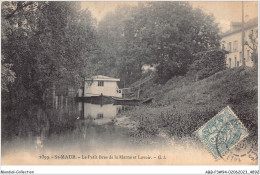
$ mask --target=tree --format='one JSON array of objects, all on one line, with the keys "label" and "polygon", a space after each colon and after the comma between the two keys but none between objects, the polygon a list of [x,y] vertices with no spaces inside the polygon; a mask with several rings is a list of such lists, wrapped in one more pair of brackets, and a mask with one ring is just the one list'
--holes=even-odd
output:
[{"label": "tree", "polygon": [[9,83],[13,83],[15,79],[15,73],[11,70],[12,66],[12,64],[6,63],[4,61],[4,57],[2,57],[1,64],[1,91],[4,92],[9,92],[8,87],[7,87]]},{"label": "tree", "polygon": [[[113,55],[110,60],[118,67],[117,74],[129,85],[140,78],[142,73],[142,66],[146,64],[156,66],[157,78],[157,83],[164,83],[172,77],[174,76],[186,74],[191,64],[197,59],[193,54],[206,51],[210,49],[215,49],[219,47],[219,40],[217,23],[215,25],[213,16],[204,14],[203,12],[197,9],[193,9],[187,2],[144,2],[133,8],[129,7],[123,16],[121,11],[114,14],[109,18],[116,19],[106,27],[105,25],[99,25],[99,30],[103,30],[110,34],[109,39],[112,43],[107,46],[111,50],[115,50]],[[106,19],[100,23],[103,24],[107,24]],[[120,45],[115,45],[116,41]]]},{"label": "tree", "polygon": [[253,32],[248,35],[249,39],[249,43],[247,40],[245,43],[252,51],[251,58],[254,64],[254,66],[256,66],[257,68],[258,62],[258,30],[253,30]]},{"label": "tree", "polygon": [[148,4],[147,14],[148,18],[146,24],[143,28],[142,33],[143,38],[148,44],[152,51],[152,53],[155,57],[153,62],[157,67],[157,81],[160,83],[164,83],[173,76],[178,75],[183,75],[187,73],[189,67],[196,59],[193,55],[196,53],[206,51],[211,48],[215,48],[219,46],[218,28],[214,21],[213,16],[207,15],[197,9],[194,10],[187,2],[160,2]]},{"label": "tree", "polygon": [[214,50],[210,50],[201,52],[194,54],[195,60],[189,67],[188,75],[192,77],[193,76],[195,76],[197,82],[198,79],[199,80],[206,78],[220,71],[222,71],[226,69],[226,60],[225,56],[227,53],[226,51],[218,49],[212,49]]},{"label": "tree", "polygon": [[98,57],[95,61],[96,67],[97,67],[95,73],[98,74],[104,74],[110,76],[120,77],[122,80],[126,80],[124,74],[119,70],[126,68],[123,64],[124,61],[126,61],[125,56],[128,55],[124,52],[126,40],[124,30],[125,27],[124,22],[130,15],[131,8],[127,6],[119,6],[115,11],[107,14],[103,20],[99,22],[98,29],[99,44],[100,50]]},{"label": "tree", "polygon": [[78,2],[32,2],[20,2],[3,2],[2,7],[2,19],[4,38],[2,38],[2,55],[5,59],[5,63],[12,64],[12,68],[16,75],[16,79],[10,87],[10,94],[12,101],[20,101],[28,99],[38,103],[42,103],[46,90],[54,85],[61,86],[73,86],[78,87],[84,79],[86,72],[85,68],[88,62],[88,58],[94,53],[92,53],[96,48],[96,35],[95,22],[88,10],[82,11]]},{"label": "tree", "polygon": [[145,9],[141,2],[138,7],[125,6],[121,6],[116,9],[115,12],[109,14],[99,23],[98,28],[99,40],[101,50],[97,65],[100,68],[96,70],[99,74],[101,72],[107,75],[119,77],[121,78],[121,87],[124,81],[126,86],[127,86],[139,79],[141,76],[142,70],[142,66],[147,62],[146,59],[150,57],[150,47],[149,49],[144,41],[140,38],[135,35],[137,31],[142,26],[142,22],[138,20],[138,18],[142,19],[142,10],[146,10]]}]

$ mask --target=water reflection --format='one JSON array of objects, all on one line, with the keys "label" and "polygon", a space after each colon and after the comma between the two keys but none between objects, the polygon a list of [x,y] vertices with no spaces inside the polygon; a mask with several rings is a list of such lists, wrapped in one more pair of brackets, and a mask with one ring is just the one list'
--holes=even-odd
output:
[{"label": "water reflection", "polygon": [[80,102],[76,102],[73,97],[59,96],[56,97],[52,107],[48,108],[44,106],[29,104],[17,104],[9,110],[2,110],[2,155],[6,157],[10,157],[14,151],[28,153],[33,156],[36,156],[45,152],[58,153],[76,152],[84,153],[96,150],[105,150],[113,148],[130,147],[128,148],[135,146],[130,143],[130,136],[129,131],[125,128],[113,125],[113,120],[123,109],[122,105],[104,104],[95,104]]},{"label": "water reflection", "polygon": [[79,102],[78,104],[78,108],[81,114],[81,118],[84,119],[92,120],[93,121],[97,124],[105,124],[113,121],[117,114],[119,114],[122,110],[122,105],[106,104],[93,104],[89,103]]},{"label": "water reflection", "polygon": [[[2,147],[1,151],[2,155],[2,164],[14,164],[18,165],[23,164],[70,164],[75,161],[75,164],[126,164],[127,160],[108,160],[85,160],[45,160],[39,159],[39,156],[44,155],[72,154],[81,155],[93,154],[114,155],[120,154],[125,155],[151,155],[156,156],[164,154],[168,156],[168,160],[158,160],[160,164],[170,164],[185,163],[189,160],[191,164],[198,164],[198,161],[207,164],[216,164],[216,162],[206,150],[202,146],[198,140],[190,138],[185,138],[180,140],[162,137],[148,137],[142,133],[132,133],[126,128],[115,125],[112,120],[116,117],[118,121],[119,113],[133,107],[109,104],[100,105],[81,102],[75,102],[74,98],[66,97],[60,97],[57,104],[52,102],[52,108],[31,104],[26,102],[17,104],[11,108],[2,108],[2,124],[1,128],[2,140]],[[190,155],[201,158],[194,163],[194,159],[190,159]],[[143,159],[138,164],[145,164]],[[128,164],[136,164],[136,160]],[[170,147],[166,147],[168,143]]]}]

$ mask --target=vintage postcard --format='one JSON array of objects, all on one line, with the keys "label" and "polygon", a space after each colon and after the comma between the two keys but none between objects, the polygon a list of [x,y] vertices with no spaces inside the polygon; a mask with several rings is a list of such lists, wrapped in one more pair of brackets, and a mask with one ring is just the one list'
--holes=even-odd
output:
[{"label": "vintage postcard", "polygon": [[213,1],[209,2],[181,1],[119,1],[115,2],[87,1],[1,1],[1,165],[8,165],[258,165],[258,1]]}]

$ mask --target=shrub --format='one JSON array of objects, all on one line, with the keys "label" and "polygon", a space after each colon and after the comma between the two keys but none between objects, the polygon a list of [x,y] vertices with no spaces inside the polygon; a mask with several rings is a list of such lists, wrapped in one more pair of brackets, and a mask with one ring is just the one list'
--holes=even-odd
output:
[{"label": "shrub", "polygon": [[[181,137],[186,137],[192,135],[192,133],[205,123],[212,118],[221,110],[228,105],[230,106],[235,113],[244,124],[253,138],[257,138],[257,126],[258,118],[257,111],[258,101],[257,97],[258,93],[257,86],[257,70],[248,68],[238,68],[234,69],[228,69],[219,72],[205,79],[195,82],[190,81],[186,82],[185,77],[182,78],[174,77],[163,86],[150,88],[149,91],[153,89],[157,102],[149,106],[140,106],[128,112],[139,124],[139,129],[143,131],[147,134],[151,134],[153,135],[162,130],[172,136]],[[137,121],[142,120],[142,123]]]},{"label": "shrub", "polygon": [[189,69],[188,75],[196,75],[196,79],[199,80],[206,78],[216,73],[225,69],[226,67],[225,56],[226,52],[222,50],[211,50],[206,52],[201,52],[195,55],[196,61],[194,61],[193,65],[192,63]]}]

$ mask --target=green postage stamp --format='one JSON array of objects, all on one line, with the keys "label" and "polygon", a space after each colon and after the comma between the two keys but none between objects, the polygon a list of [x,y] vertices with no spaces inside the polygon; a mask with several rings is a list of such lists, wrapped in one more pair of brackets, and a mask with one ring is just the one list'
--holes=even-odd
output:
[{"label": "green postage stamp", "polygon": [[214,157],[216,159],[220,158],[229,150],[236,145],[246,137],[248,136],[248,132],[247,130],[242,123],[231,109],[229,106],[227,106],[215,116],[200,128],[196,131],[196,134],[202,142],[211,153]]}]

